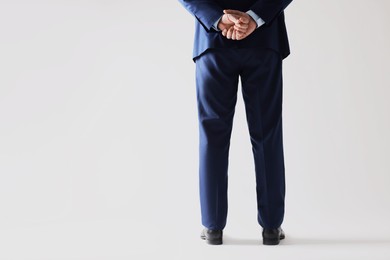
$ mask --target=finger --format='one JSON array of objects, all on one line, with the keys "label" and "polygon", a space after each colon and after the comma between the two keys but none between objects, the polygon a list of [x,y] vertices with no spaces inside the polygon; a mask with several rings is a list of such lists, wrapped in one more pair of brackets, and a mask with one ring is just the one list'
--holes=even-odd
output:
[{"label": "finger", "polygon": [[234,29],[241,31],[245,31],[248,30],[248,26],[244,26],[235,24],[234,27]]},{"label": "finger", "polygon": [[242,12],[237,10],[227,9],[226,9],[222,11],[226,14],[233,14],[241,16],[245,13]]},{"label": "finger", "polygon": [[232,32],[233,27],[231,27],[227,30],[226,37],[226,38],[231,39],[232,34],[233,30]]},{"label": "finger", "polygon": [[237,38],[236,33],[238,32],[235,30],[233,30],[232,37],[233,40],[236,40]]},{"label": "finger", "polygon": [[232,27],[230,27],[227,32],[226,38],[227,37],[229,39],[231,39],[234,28]]},{"label": "finger", "polygon": [[223,14],[220,22],[225,25],[232,24],[235,22],[231,21],[231,19],[228,14],[224,14],[224,16]]},{"label": "finger", "polygon": [[246,13],[236,10],[228,9],[226,9],[222,11],[226,14],[228,14],[235,15],[237,19],[241,20],[239,22],[245,23],[245,24],[249,23],[250,20],[248,18]]},{"label": "finger", "polygon": [[247,32],[247,29],[242,29],[234,27],[234,30],[238,32],[236,33],[238,33],[242,34]]},{"label": "finger", "polygon": [[222,35],[226,37],[227,31],[227,29],[223,29],[222,34]]},{"label": "finger", "polygon": [[241,28],[248,28],[249,26],[249,22],[248,24],[240,23],[236,25],[239,26]]},{"label": "finger", "polygon": [[239,23],[240,21],[239,22],[239,17],[235,17],[237,16],[231,14],[227,14],[228,19],[231,21],[235,23]]},{"label": "finger", "polygon": [[243,24],[248,24],[249,23],[249,19],[246,17],[242,16],[238,19],[242,21],[241,22],[245,23]]},{"label": "finger", "polygon": [[244,28],[236,27],[238,26],[233,26],[235,30],[241,33],[243,33],[247,31],[249,29]]}]

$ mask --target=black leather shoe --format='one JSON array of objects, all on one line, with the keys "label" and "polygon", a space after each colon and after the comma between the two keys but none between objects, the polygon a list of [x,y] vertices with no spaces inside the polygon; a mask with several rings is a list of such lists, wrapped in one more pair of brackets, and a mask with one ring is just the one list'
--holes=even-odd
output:
[{"label": "black leather shoe", "polygon": [[280,241],[281,240],[285,238],[285,234],[282,228],[280,226],[279,228],[275,228],[271,229],[263,228],[262,234],[263,238],[263,244],[266,245],[278,245]]},{"label": "black leather shoe", "polygon": [[204,241],[205,239],[207,243],[213,245],[218,245],[222,244],[223,231],[221,230],[213,230],[206,228],[205,227],[202,231],[200,238],[201,237]]}]

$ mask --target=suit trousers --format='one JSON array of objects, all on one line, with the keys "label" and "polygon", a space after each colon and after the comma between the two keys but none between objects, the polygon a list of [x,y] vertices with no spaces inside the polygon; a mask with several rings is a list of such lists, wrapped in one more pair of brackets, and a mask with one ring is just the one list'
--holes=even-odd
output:
[{"label": "suit trousers", "polygon": [[222,230],[226,225],[228,209],[228,165],[230,140],[237,96],[238,84],[240,78],[246,116],[253,153],[256,178],[257,216],[257,222],[264,228],[276,228],[281,226],[284,217],[285,187],[285,172],[283,148],[282,123],[282,56],[277,52],[268,48],[216,48],[208,50],[196,59],[196,89],[199,127],[199,187],[202,225],[210,229],[217,229]]}]

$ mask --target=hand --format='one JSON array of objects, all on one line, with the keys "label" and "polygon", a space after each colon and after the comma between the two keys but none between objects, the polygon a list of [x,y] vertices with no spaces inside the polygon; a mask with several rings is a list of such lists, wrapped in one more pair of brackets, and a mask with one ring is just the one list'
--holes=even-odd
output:
[{"label": "hand", "polygon": [[236,10],[232,10],[228,9],[229,10],[224,10],[224,14],[220,22],[218,26],[224,36],[229,39],[237,40],[241,40],[245,38],[251,34],[257,28],[257,24],[252,17],[247,14],[247,13]]},{"label": "hand", "polygon": [[226,33],[230,28],[235,27],[236,29],[236,33],[239,31],[243,33],[247,30],[249,21],[247,18],[238,16],[238,15],[224,13],[218,24],[218,28],[222,31],[223,35],[226,36]]}]

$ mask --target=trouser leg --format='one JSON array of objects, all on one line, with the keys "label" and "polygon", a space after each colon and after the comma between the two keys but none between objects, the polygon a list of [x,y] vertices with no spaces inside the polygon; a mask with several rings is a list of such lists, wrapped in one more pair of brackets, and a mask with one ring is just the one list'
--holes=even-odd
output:
[{"label": "trouser leg", "polygon": [[202,224],[209,229],[223,229],[226,224],[228,205],[227,197],[228,181],[228,160],[232,123],[236,104],[239,72],[236,63],[232,61],[232,53],[228,50],[213,50],[206,53],[196,60],[196,82],[198,113],[199,127],[199,186],[201,210]]},{"label": "trouser leg", "polygon": [[258,214],[258,222],[262,227],[269,228],[274,228],[278,227],[282,224],[284,216],[285,186],[285,175],[282,132],[282,59],[278,53],[269,49],[257,49],[253,51],[251,58],[244,63],[241,75],[242,89],[251,141],[254,159],[256,176],[256,187]]}]

